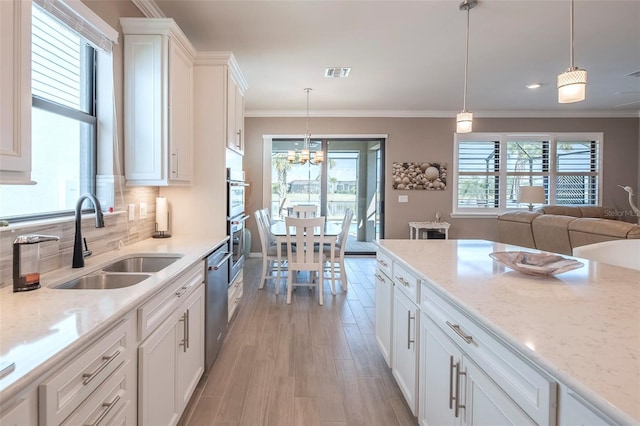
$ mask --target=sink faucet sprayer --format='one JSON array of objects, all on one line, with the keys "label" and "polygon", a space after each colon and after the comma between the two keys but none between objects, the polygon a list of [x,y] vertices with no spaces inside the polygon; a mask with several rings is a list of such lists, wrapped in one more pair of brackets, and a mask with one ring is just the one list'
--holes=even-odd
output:
[{"label": "sink faucet sprayer", "polygon": [[86,252],[82,249],[83,241],[81,230],[81,211],[82,205],[85,199],[89,199],[94,206],[96,218],[96,228],[100,228],[104,227],[104,219],[100,204],[97,198],[93,194],[88,193],[81,195],[77,202],[75,212],[75,234],[73,256],[72,267],[77,268],[84,267],[84,257],[90,255],[91,253],[87,248]]}]

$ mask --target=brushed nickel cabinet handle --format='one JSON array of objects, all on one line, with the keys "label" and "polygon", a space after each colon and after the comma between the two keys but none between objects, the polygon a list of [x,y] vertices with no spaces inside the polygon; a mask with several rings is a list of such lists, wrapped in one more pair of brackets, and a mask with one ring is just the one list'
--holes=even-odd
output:
[{"label": "brushed nickel cabinet handle", "polygon": [[386,268],[387,266],[388,268],[388,264],[385,261],[378,259],[377,258],[377,262],[381,265]]},{"label": "brushed nickel cabinet handle", "polygon": [[83,379],[83,385],[87,385],[105,368],[114,360],[119,356],[123,349],[120,347],[111,355],[102,357],[103,363],[99,366],[94,371],[90,373],[86,373],[82,374]]},{"label": "brushed nickel cabinet handle", "polygon": [[470,335],[465,334],[461,329],[459,325],[446,321],[446,325],[447,325],[467,343],[471,343],[473,339],[474,338]]},{"label": "brushed nickel cabinet handle", "polygon": [[410,287],[410,283],[407,281],[402,277],[397,276],[396,278],[402,285],[406,287]]},{"label": "brushed nickel cabinet handle", "polygon": [[412,317],[411,315],[411,311],[408,311],[408,345],[407,349],[411,349],[411,344],[416,342],[413,340],[411,338],[411,330],[410,323],[411,325],[411,320],[415,320],[415,316]]},{"label": "brushed nickel cabinet handle", "polygon": [[102,407],[106,408],[100,415],[96,420],[95,422],[86,426],[96,426],[102,422],[102,421],[119,401],[121,397],[118,393],[111,402],[107,402],[102,404]]},{"label": "brushed nickel cabinet handle", "polygon": [[454,358],[451,354],[450,358],[449,387],[449,409],[453,409],[453,402],[455,398],[453,392],[453,380]]},{"label": "brushed nickel cabinet handle", "polygon": [[188,308],[186,311],[186,349],[189,349],[190,343],[190,312]]},{"label": "brushed nickel cabinet handle", "polygon": [[455,409],[455,418],[459,417],[459,409],[462,408],[466,408],[465,404],[460,404],[460,376],[466,376],[466,372],[462,372],[460,368],[460,363],[459,360],[456,364],[456,394],[455,398],[456,402]]},{"label": "brushed nickel cabinet handle", "polygon": [[183,347],[183,352],[186,352],[188,343],[187,340],[187,314],[185,311],[181,317],[179,321],[184,323],[183,324],[183,337],[182,342],[178,345]]},{"label": "brushed nickel cabinet handle", "polygon": [[376,272],[375,276],[378,280],[383,281],[385,281],[384,277],[381,275],[377,273]]}]

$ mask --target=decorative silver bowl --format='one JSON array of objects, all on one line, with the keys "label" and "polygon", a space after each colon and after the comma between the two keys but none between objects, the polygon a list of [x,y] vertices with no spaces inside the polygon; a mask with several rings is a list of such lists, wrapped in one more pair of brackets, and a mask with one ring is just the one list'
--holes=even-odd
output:
[{"label": "decorative silver bowl", "polygon": [[573,259],[568,259],[556,254],[546,253],[534,253],[518,251],[510,251],[506,252],[493,252],[488,255],[498,262],[516,271],[529,275],[553,275],[565,272],[582,267],[584,264]]}]

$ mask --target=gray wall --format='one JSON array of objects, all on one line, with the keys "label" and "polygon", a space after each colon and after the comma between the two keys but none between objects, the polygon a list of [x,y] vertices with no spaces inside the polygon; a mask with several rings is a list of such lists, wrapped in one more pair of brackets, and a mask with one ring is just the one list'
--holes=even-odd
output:
[{"label": "gray wall", "polygon": [[[496,219],[453,219],[448,216],[452,208],[452,197],[451,186],[445,191],[400,191],[392,189],[389,177],[392,163],[410,160],[447,162],[451,169],[453,162],[453,143],[455,127],[454,118],[310,118],[309,125],[312,134],[387,134],[385,171],[386,185],[385,238],[408,238],[408,222],[416,220],[432,220],[437,210],[443,213],[443,220],[451,222],[450,238],[481,238],[493,240],[497,239]],[[639,165],[640,157],[640,118],[475,118],[474,123],[474,132],[604,132],[603,171],[603,205],[628,210],[627,193],[615,185],[640,185]],[[268,118],[246,117],[245,122],[246,146],[244,164],[246,175],[252,186],[247,201],[247,213],[267,205],[262,198],[263,155],[262,138],[264,134],[304,134],[305,118]],[[256,237],[252,242],[252,252],[260,251],[255,224],[252,220],[248,226]],[[409,195],[409,203],[398,203],[398,195]]]}]

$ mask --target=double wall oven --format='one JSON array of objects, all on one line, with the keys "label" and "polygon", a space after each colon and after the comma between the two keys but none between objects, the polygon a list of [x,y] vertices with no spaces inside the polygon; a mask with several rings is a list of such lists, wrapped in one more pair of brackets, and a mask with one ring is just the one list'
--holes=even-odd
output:
[{"label": "double wall oven", "polygon": [[227,168],[227,231],[230,238],[231,253],[232,253],[229,269],[229,283],[232,283],[244,265],[244,230],[245,222],[249,217],[245,212],[245,191],[248,185],[244,180],[244,171]]}]

